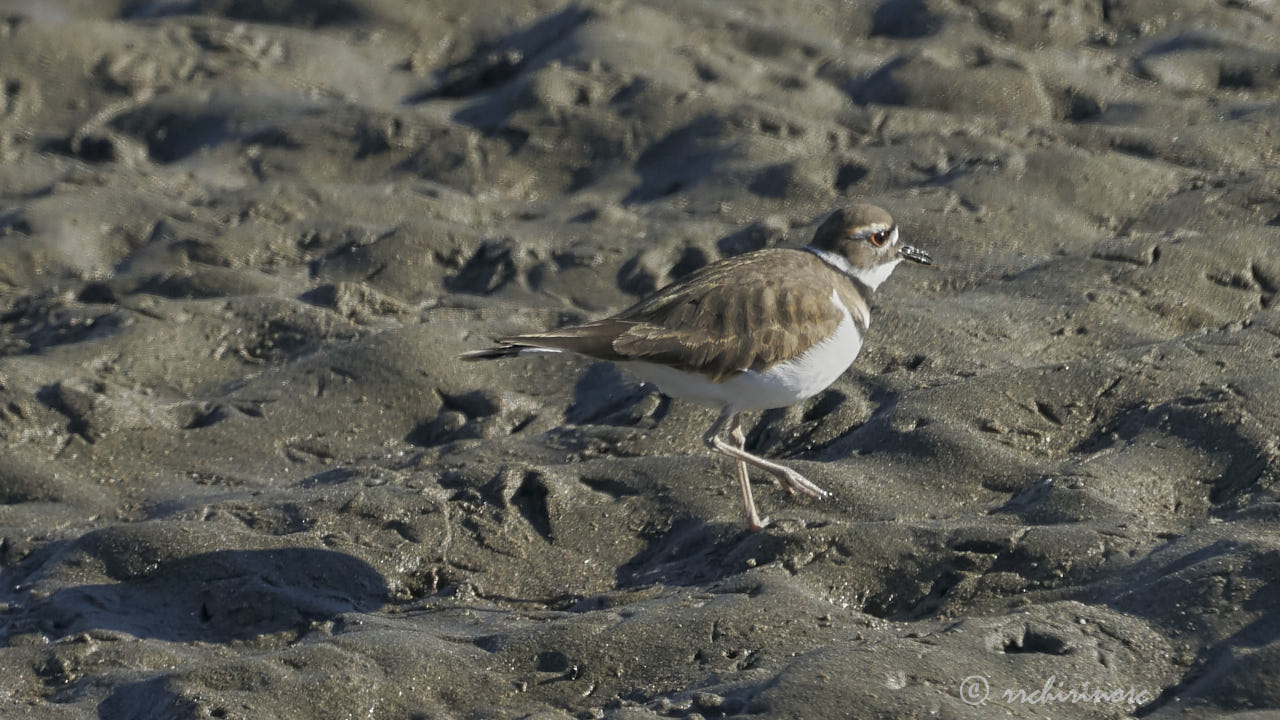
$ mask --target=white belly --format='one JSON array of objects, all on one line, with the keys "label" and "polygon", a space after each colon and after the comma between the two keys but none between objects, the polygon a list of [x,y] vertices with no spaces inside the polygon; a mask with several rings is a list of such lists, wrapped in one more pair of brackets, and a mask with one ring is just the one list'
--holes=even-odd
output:
[{"label": "white belly", "polygon": [[775,365],[764,371],[745,370],[718,383],[698,374],[684,372],[667,366],[641,362],[619,362],[619,366],[643,380],[654,383],[669,396],[715,407],[728,407],[737,412],[784,407],[808,398],[827,388],[852,364],[862,346],[861,332],[839,298],[833,294],[833,300],[844,316],[832,336],[817,344],[795,359]]}]

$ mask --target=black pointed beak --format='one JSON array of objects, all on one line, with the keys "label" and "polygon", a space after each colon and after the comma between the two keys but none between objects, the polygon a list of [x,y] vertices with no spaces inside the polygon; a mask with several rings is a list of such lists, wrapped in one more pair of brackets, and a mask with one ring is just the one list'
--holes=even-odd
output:
[{"label": "black pointed beak", "polygon": [[899,255],[908,260],[925,265],[929,265],[933,264],[931,256],[925,251],[909,245],[904,244],[899,246]]}]

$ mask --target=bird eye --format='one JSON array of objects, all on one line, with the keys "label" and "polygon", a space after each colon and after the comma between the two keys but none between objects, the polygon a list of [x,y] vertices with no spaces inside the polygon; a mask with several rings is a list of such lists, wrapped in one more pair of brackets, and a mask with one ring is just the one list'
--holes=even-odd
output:
[{"label": "bird eye", "polygon": [[874,247],[882,247],[889,238],[889,230],[883,230],[870,235],[869,240]]}]

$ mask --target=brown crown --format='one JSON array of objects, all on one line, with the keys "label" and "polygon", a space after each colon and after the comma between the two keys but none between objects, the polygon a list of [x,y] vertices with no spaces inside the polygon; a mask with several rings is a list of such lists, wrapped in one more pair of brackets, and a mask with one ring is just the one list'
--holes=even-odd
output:
[{"label": "brown crown", "polygon": [[855,204],[835,211],[818,227],[810,244],[818,249],[836,252],[844,251],[844,244],[850,236],[862,229],[873,227],[884,229],[892,227],[894,223],[891,215],[881,208],[868,204]]}]

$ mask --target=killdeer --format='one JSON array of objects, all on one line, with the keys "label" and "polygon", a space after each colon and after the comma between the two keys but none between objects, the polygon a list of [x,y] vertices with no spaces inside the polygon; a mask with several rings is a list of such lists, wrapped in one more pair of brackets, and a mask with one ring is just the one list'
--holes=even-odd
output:
[{"label": "killdeer", "polygon": [[769,523],[757,513],[749,481],[748,464],[772,474],[784,490],[823,499],[830,494],[794,470],[747,452],[740,416],[744,412],[789,406],[823,391],[850,366],[860,351],[870,319],[868,299],[903,259],[924,264],[933,262],[926,252],[900,242],[899,231],[889,213],[872,205],[858,204],[833,212],[817,229],[810,244],[802,249],[765,249],[715,262],[663,288],[614,316],[553,330],[499,339],[495,347],[461,354],[461,360],[486,360],[530,354],[569,352],[608,361],[655,385],[665,394],[717,408],[720,413],[702,437],[709,449],[733,459],[750,529],[759,531]]}]

